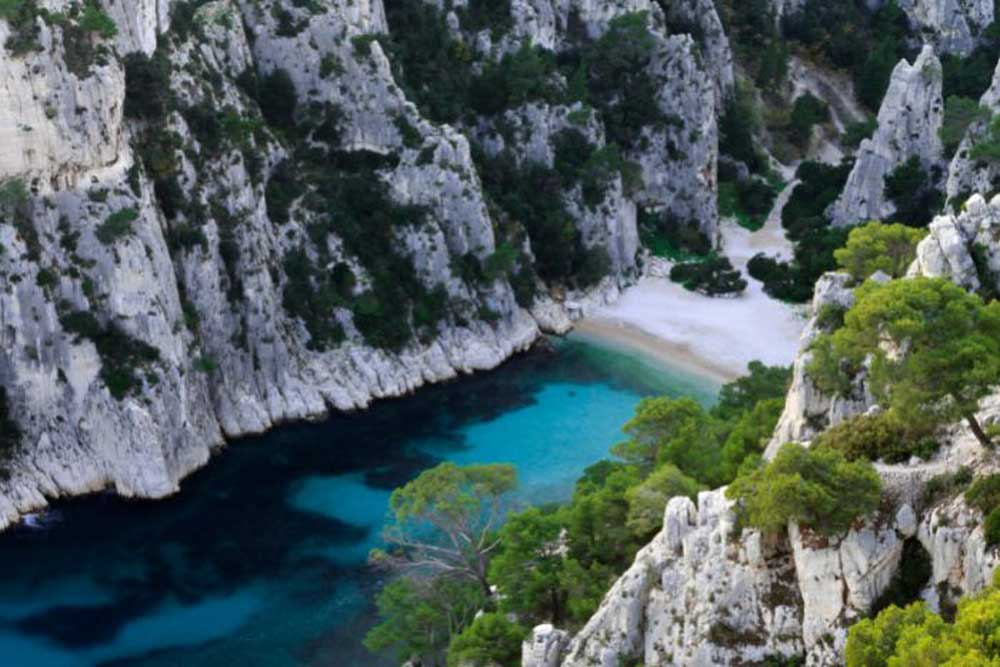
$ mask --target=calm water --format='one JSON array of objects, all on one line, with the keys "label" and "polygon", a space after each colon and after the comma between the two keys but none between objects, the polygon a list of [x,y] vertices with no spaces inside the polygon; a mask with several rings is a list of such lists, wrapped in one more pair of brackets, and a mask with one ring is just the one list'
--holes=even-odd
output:
[{"label": "calm water", "polygon": [[380,403],[365,413],[335,417],[322,423],[286,426],[266,436],[236,443],[184,483],[181,495],[159,502],[127,502],[104,494],[61,504],[49,529],[18,528],[0,536],[0,661],[4,667],[163,667],[284,666],[365,667],[394,663],[368,656],[359,641],[372,622],[371,599],[380,582],[363,564],[368,550],[377,544],[389,491],[441,460],[516,463],[520,472],[522,501],[565,499],[581,469],[605,456],[641,396],[660,393],[689,394],[709,402],[717,388],[705,381],[657,367],[617,351],[572,339],[558,342],[555,352],[533,351],[490,373],[421,391],[414,397]]}]

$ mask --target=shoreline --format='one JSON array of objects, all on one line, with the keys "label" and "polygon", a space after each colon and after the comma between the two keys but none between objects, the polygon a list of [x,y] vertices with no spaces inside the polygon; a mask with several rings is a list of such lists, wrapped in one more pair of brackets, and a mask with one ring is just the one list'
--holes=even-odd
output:
[{"label": "shoreline", "polygon": [[657,363],[666,367],[721,386],[736,379],[742,375],[722,365],[712,363],[682,343],[676,343],[651,334],[630,323],[605,317],[586,317],[574,323],[573,333],[588,342],[599,345],[606,345],[622,351],[648,357]]},{"label": "shoreline", "polygon": [[666,366],[723,384],[745,375],[750,361],[758,360],[769,366],[791,366],[800,350],[801,337],[807,321],[808,306],[783,303],[765,294],[762,284],[748,275],[747,264],[758,253],[787,258],[791,256],[791,247],[785,238],[778,213],[790,195],[792,187],[785,188],[763,227],[755,232],[748,231],[731,220],[723,220],[721,228],[721,249],[748,281],[747,289],[738,296],[712,298],[686,289],[668,278],[670,262],[655,259],[636,283],[623,291],[617,302],[596,308],[574,324],[575,330],[586,336],[654,359]]}]

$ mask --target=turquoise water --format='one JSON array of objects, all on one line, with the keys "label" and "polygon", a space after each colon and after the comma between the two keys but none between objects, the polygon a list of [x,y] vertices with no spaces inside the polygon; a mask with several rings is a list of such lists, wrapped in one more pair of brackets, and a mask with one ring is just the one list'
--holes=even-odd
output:
[{"label": "turquoise water", "polygon": [[35,667],[188,667],[233,665],[355,667],[395,664],[366,654],[359,641],[373,621],[372,597],[382,582],[364,563],[368,550],[377,545],[390,491],[439,461],[515,463],[519,471],[518,500],[524,503],[566,499],[582,469],[605,456],[642,395],[691,395],[710,403],[717,386],[616,350],[570,338],[547,350],[533,350],[493,372],[422,390],[412,397],[379,403],[364,413],[336,416],[321,423],[285,426],[266,436],[234,443],[210,465],[184,482],[181,495],[160,502],[127,502],[106,493],[58,505],[46,529],[17,528],[0,537],[0,665]]}]

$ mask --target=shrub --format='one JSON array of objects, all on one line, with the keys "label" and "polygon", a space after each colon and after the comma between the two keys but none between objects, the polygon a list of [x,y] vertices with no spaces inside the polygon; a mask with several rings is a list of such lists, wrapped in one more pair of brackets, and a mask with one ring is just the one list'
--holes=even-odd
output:
[{"label": "shrub", "polygon": [[521,658],[521,643],[528,633],[527,629],[507,619],[504,615],[497,613],[487,613],[479,616],[464,630],[453,638],[448,648],[447,667],[493,667],[497,665],[516,665]]},{"label": "shrub", "polygon": [[744,524],[764,531],[775,532],[782,530],[792,521],[825,535],[843,534],[858,519],[874,511],[880,500],[881,480],[870,463],[862,461],[849,462],[840,452],[829,448],[806,449],[795,443],[784,444],[771,463],[739,477],[727,489],[726,496],[737,501],[737,512]]},{"label": "shrub", "polygon": [[758,230],[765,224],[767,216],[770,212],[777,196],[775,188],[765,181],[758,178],[751,178],[744,181],[726,181],[720,180],[718,188],[718,209],[721,216],[734,217],[740,225],[752,231]]},{"label": "shrub", "polygon": [[852,148],[857,148],[863,140],[870,138],[878,127],[878,122],[872,118],[871,120],[855,122],[846,126],[843,137],[843,143]]},{"label": "shrub", "polygon": [[720,122],[719,131],[720,135],[719,148],[720,152],[747,165],[752,173],[764,173],[767,168],[766,157],[759,151],[754,135],[759,126],[758,114],[754,102],[752,90],[745,86],[738,86],[733,96],[727,100]]},{"label": "shrub", "polygon": [[875,415],[863,415],[851,418],[825,431],[816,438],[813,447],[828,447],[838,450],[849,460],[865,459],[873,461],[882,460],[889,463],[900,463],[908,461],[913,454],[926,459],[937,449],[937,444],[925,430],[916,430],[903,423],[890,412],[883,412]]},{"label": "shrub", "polygon": [[124,112],[127,117],[157,122],[164,121],[171,98],[169,80],[169,64],[159,51],[151,58],[140,51],[127,54],[124,59],[126,90]]},{"label": "shrub", "polygon": [[113,39],[118,33],[118,29],[114,21],[97,5],[96,0],[88,0],[84,6],[83,13],[79,20],[79,26],[83,31],[100,35],[104,39]]},{"label": "shrub", "polygon": [[990,111],[976,101],[967,97],[951,96],[945,101],[945,111],[943,123],[939,133],[947,154],[953,155],[964,138],[968,129],[972,124],[990,118]]},{"label": "shrub", "polygon": [[829,108],[824,102],[807,92],[795,99],[790,116],[789,130],[793,142],[800,146],[804,146],[811,137],[814,126],[829,122],[830,118]]},{"label": "shrub", "polygon": [[930,174],[923,166],[919,157],[914,156],[898,167],[890,174],[885,177],[885,192],[896,208],[895,217],[902,223],[915,227],[925,227],[941,209],[944,203],[943,195],[935,186],[940,177],[937,166]]},{"label": "shrub", "polygon": [[97,227],[95,234],[99,241],[106,245],[111,245],[133,233],[132,223],[139,218],[139,212],[134,208],[124,208],[110,215],[102,224]]},{"label": "shrub", "polygon": [[10,474],[5,470],[5,465],[15,453],[22,443],[22,433],[18,424],[11,415],[6,388],[0,386],[0,478],[5,478]]},{"label": "shrub", "polygon": [[686,289],[699,292],[711,296],[741,294],[747,285],[740,272],[734,268],[728,258],[715,256],[700,262],[694,262],[674,265],[671,269],[670,276],[671,280],[681,283]]},{"label": "shrub", "polygon": [[116,324],[102,325],[90,311],[76,311],[71,313],[60,314],[60,321],[65,331],[75,335],[75,339],[86,338],[93,342],[101,358],[102,364],[100,375],[112,396],[120,401],[131,393],[138,391],[142,386],[142,379],[138,372],[159,360],[159,353],[157,349],[129,335]]},{"label": "shrub", "polygon": [[850,230],[846,245],[834,252],[834,257],[840,267],[848,272],[856,283],[860,283],[876,272],[881,271],[892,278],[902,278],[916,257],[916,247],[926,234],[923,230],[913,228],[899,224],[884,224],[877,222],[872,222]]},{"label": "shrub", "polygon": [[286,70],[278,68],[261,78],[258,86],[256,99],[264,117],[270,125],[283,129],[293,129],[295,122],[295,114],[297,106],[297,93],[290,75]]},{"label": "shrub", "polygon": [[930,506],[946,498],[952,497],[965,490],[973,482],[973,472],[966,466],[962,466],[952,473],[943,473],[934,477],[927,481],[923,494],[923,501],[925,505]]},{"label": "shrub", "polygon": [[654,213],[642,209],[639,214],[639,225],[644,244],[656,255],[675,260],[688,260],[708,255],[712,249],[712,242],[701,229],[699,222],[694,219],[682,220],[668,212]]},{"label": "shrub", "polygon": [[628,504],[627,526],[637,538],[641,540],[649,538],[661,528],[667,503],[673,497],[684,496],[694,499],[704,487],[672,464],[667,464],[657,469],[640,484],[629,489],[624,495]]}]

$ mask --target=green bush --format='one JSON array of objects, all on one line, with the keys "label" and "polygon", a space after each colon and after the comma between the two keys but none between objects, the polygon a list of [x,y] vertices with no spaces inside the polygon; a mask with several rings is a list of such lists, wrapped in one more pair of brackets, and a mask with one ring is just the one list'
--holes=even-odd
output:
[{"label": "green bush", "polygon": [[943,94],[945,99],[956,96],[978,101],[991,85],[997,61],[1000,56],[1000,25],[995,21],[978,35],[978,45],[972,53],[964,57],[952,54],[942,54],[941,59],[944,77]]},{"label": "green bush", "polygon": [[747,286],[747,282],[743,278],[739,270],[734,269],[729,259],[725,257],[713,256],[703,261],[680,264],[676,264],[671,268],[670,275],[671,280],[682,284],[686,289],[699,292],[709,296],[730,295],[742,293]]},{"label": "green bush", "polygon": [[479,616],[464,630],[453,638],[448,648],[447,667],[494,667],[498,665],[517,665],[521,656],[521,643],[529,633],[527,629],[507,619],[504,615],[497,613],[487,613]]},{"label": "green bush", "polygon": [[169,63],[160,50],[151,57],[140,51],[136,51],[125,56],[123,60],[125,69],[126,92],[124,111],[127,117],[157,122],[164,122],[171,100],[169,77]]},{"label": "green bush", "polygon": [[799,181],[782,212],[782,223],[788,237],[795,245],[793,262],[786,262],[759,254],[751,259],[747,267],[750,275],[764,284],[765,291],[773,297],[793,302],[804,302],[811,299],[815,283],[822,274],[835,269],[834,252],[846,242],[849,229],[831,227],[824,211],[839,196],[853,165],[847,160],[837,167],[809,161],[805,161],[797,168],[796,177]]},{"label": "green bush", "polygon": [[641,483],[627,490],[625,496],[628,506],[626,525],[639,540],[648,540],[661,528],[666,506],[672,497],[685,496],[694,500],[699,492],[706,487],[686,475],[674,465],[668,464],[657,469]]},{"label": "green bush", "polygon": [[862,141],[870,138],[878,127],[878,122],[872,118],[871,120],[855,122],[846,126],[843,137],[843,142],[848,146],[854,148],[859,147]]},{"label": "green bush", "polygon": [[838,266],[848,272],[856,283],[860,283],[878,271],[883,272],[891,278],[900,278],[906,275],[907,270],[915,259],[917,246],[926,235],[925,231],[898,224],[884,224],[877,222],[873,222],[854,228],[850,231],[846,245],[833,253]]},{"label": "green bush", "polygon": [[728,99],[719,123],[719,149],[721,153],[746,164],[752,173],[762,174],[767,171],[768,165],[766,158],[758,148],[754,134],[759,128],[760,124],[752,90],[745,86],[737,86],[734,94]]},{"label": "green bush", "polygon": [[828,429],[818,436],[813,444],[814,447],[827,447],[838,450],[849,460],[866,459],[872,461],[882,460],[888,463],[903,463],[915,455],[927,460],[939,446],[932,435],[923,430],[916,430],[903,423],[890,412],[883,412],[875,415],[865,415],[854,417]]},{"label": "green bush", "polygon": [[96,229],[95,234],[99,241],[106,245],[111,245],[133,233],[132,223],[139,218],[139,212],[134,208],[124,208],[112,214],[101,224]]},{"label": "green bush", "polygon": [[939,167],[935,166],[929,173],[922,164],[919,157],[914,156],[898,167],[891,173],[885,177],[885,194],[896,207],[895,219],[911,227],[926,227],[944,205],[944,197],[935,184],[940,180]]},{"label": "green bush", "polygon": [[289,74],[286,70],[278,68],[260,79],[257,91],[256,99],[264,117],[269,124],[275,127],[288,130],[294,129],[297,104],[297,93],[293,82]]},{"label": "green bush", "polygon": [[83,12],[79,20],[79,27],[85,32],[98,34],[104,39],[113,39],[118,33],[118,29],[113,19],[104,12],[95,0],[87,0],[84,5]]},{"label": "green bush", "polygon": [[707,256],[712,250],[711,240],[701,230],[699,222],[694,219],[682,220],[668,212],[655,213],[642,209],[639,213],[640,234],[644,243],[651,251],[655,255],[674,260],[690,260]]},{"label": "green bush", "polygon": [[792,521],[819,533],[831,536],[845,532],[859,519],[875,511],[880,500],[881,480],[871,464],[865,461],[850,462],[839,452],[830,448],[805,448],[793,442],[782,446],[772,461],[760,468],[737,478],[727,489],[726,495],[737,502],[737,512],[743,524],[767,532],[780,532]]},{"label": "green bush", "polygon": [[793,141],[800,147],[806,145],[812,135],[812,131],[815,126],[829,122],[830,118],[829,106],[808,92],[795,99],[790,116],[789,130]]},{"label": "green bush", "polygon": [[35,0],[0,0],[0,17],[7,21],[11,30],[4,46],[15,58],[41,49],[41,45],[38,40],[39,30],[37,21],[41,14],[41,9]]},{"label": "green bush", "polygon": [[[129,335],[116,324],[102,325],[90,311],[76,311],[69,313],[60,313],[60,323],[66,332],[74,335],[76,340],[84,338],[90,340],[95,346],[102,362],[100,375],[112,396],[120,400],[142,388],[143,381],[138,372],[147,369],[160,359],[159,350]],[[154,377],[147,373],[146,378]]]},{"label": "green bush", "polygon": [[765,181],[758,178],[751,178],[744,181],[735,180],[729,181],[721,180],[721,175],[718,190],[718,209],[721,216],[734,217],[740,225],[752,231],[757,231],[764,225],[777,196],[775,188]]},{"label": "green bush", "polygon": [[923,501],[926,506],[933,505],[946,498],[950,498],[967,489],[973,481],[973,472],[966,466],[962,466],[953,472],[940,474],[927,481],[923,494]]},{"label": "green bush", "polygon": [[22,443],[22,432],[18,424],[11,415],[6,387],[0,387],[0,478],[6,479],[10,474],[5,467]]},{"label": "green bush", "polygon": [[990,115],[989,110],[982,106],[976,101],[967,97],[951,96],[946,99],[944,119],[939,133],[947,155],[953,155],[958,148],[968,129],[974,123],[988,119]]}]

